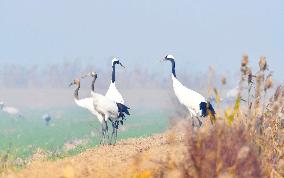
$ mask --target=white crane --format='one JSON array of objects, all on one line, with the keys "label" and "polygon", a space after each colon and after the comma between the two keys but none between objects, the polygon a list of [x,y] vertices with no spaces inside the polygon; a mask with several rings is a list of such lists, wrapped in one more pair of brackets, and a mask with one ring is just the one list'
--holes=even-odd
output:
[{"label": "white crane", "polygon": [[125,68],[121,62],[116,58],[115,57],[112,61],[112,79],[108,90],[105,96],[112,100],[113,101],[117,102],[118,103],[124,104],[124,100],[122,96],[118,90],[117,89],[115,83],[116,80],[115,75],[115,68],[116,64],[118,64]]},{"label": "white crane", "polygon": [[22,117],[21,113],[20,112],[17,108],[9,106],[7,106],[4,104],[5,103],[1,101],[0,104],[0,109],[4,112],[10,115],[16,116],[18,117]]},{"label": "white crane", "polygon": [[77,85],[77,87],[74,92],[74,98],[75,102],[78,106],[86,109],[94,115],[95,115],[101,124],[102,128],[101,144],[105,137],[107,135],[108,129],[107,122],[106,122],[101,114],[95,110],[93,103],[93,98],[91,97],[86,98],[82,99],[79,99],[79,94],[80,85],[80,81],[79,79],[75,79],[72,83],[70,83],[69,87],[73,85]]},{"label": "white crane", "polygon": [[215,112],[212,105],[208,102],[206,100],[202,95],[190,89],[186,88],[183,84],[179,82],[176,76],[175,67],[175,60],[173,56],[174,55],[168,55],[161,61],[170,61],[172,65],[172,74],[173,88],[176,96],[181,104],[183,104],[188,110],[192,119],[194,117],[198,119],[200,125],[202,124],[198,117],[205,117],[209,115],[210,112],[213,117],[215,116]]},{"label": "white crane", "polygon": [[[94,87],[97,76],[96,72],[92,72],[88,74],[83,77],[89,76],[93,78],[91,92],[91,94],[93,98],[93,103],[94,109],[102,115],[105,121],[110,120],[112,123],[113,129],[112,136],[110,142],[111,143],[114,136],[115,141],[114,144],[116,142],[117,136],[117,130],[119,122],[123,123],[123,118],[124,120],[125,114],[130,115],[129,111],[127,110],[131,108],[129,108],[123,104],[113,101],[107,97],[98,93],[95,92]],[[121,121],[120,119],[121,117]]]}]

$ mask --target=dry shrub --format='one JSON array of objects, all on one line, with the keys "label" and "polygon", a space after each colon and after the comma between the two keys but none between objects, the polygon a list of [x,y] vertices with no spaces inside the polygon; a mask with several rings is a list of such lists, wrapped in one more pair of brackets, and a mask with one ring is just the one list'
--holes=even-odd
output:
[{"label": "dry shrub", "polygon": [[[173,156],[168,155],[167,159],[163,161],[153,161],[154,165],[151,169],[144,170],[137,167],[134,170],[132,177],[163,177],[168,178],[173,177],[196,178],[234,177],[235,178],[258,178],[265,177],[265,173],[262,169],[262,163],[260,158],[259,158],[251,137],[245,126],[241,124],[228,125],[225,121],[218,121],[213,126],[208,118],[206,126],[193,132],[192,131],[192,126],[190,121],[184,122],[186,125],[188,131],[183,140],[186,148],[186,153],[180,152],[180,154],[184,154],[184,160],[178,160]],[[139,165],[142,159],[140,156],[139,159],[135,159],[132,165]],[[170,139],[174,143],[168,143],[170,147],[175,145],[177,139]]]},{"label": "dry shrub", "polygon": [[261,163],[251,142],[251,138],[247,131],[245,126],[241,125],[234,125],[230,126],[222,121],[218,121],[216,125],[209,129],[204,128],[200,130],[194,134],[189,134],[186,141],[188,148],[188,156],[184,164],[190,164],[190,169],[188,170],[188,174],[190,177],[205,178],[211,178],[218,177],[226,175],[230,175],[232,177],[244,177],[248,178],[263,177],[263,175],[261,167]]}]

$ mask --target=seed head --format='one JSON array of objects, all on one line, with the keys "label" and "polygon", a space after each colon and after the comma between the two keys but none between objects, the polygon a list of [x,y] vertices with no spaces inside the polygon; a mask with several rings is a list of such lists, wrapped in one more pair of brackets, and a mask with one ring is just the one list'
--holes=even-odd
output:
[{"label": "seed head", "polygon": [[261,55],[259,62],[259,66],[261,71],[265,71],[267,68],[267,64],[266,57],[262,56]]},{"label": "seed head", "polygon": [[248,60],[248,56],[249,55],[245,54],[244,53],[241,65],[243,67],[247,65],[249,61]]}]

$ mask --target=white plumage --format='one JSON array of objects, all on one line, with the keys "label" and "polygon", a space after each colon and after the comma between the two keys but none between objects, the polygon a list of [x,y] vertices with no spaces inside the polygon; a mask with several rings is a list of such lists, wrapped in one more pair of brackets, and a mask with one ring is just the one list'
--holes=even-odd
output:
[{"label": "white plumage", "polygon": [[202,102],[206,102],[205,98],[200,94],[195,91],[192,90],[187,88],[177,80],[177,78],[172,75],[173,87],[175,94],[177,97],[180,103],[186,106],[189,111],[194,117],[199,116],[201,116],[200,103]]},{"label": "white plumage", "polygon": [[[128,107],[120,103],[113,101],[107,97],[98,93],[95,92],[94,88],[95,82],[97,78],[97,74],[94,72],[89,73],[91,74],[87,74],[92,77],[93,77],[92,85],[92,89],[91,93],[93,101],[93,106],[96,111],[102,116],[104,121],[105,121],[105,128],[102,129],[106,131],[107,132],[108,130],[106,121],[110,120],[112,123],[113,128],[112,137],[110,141],[110,144],[114,135],[115,137],[115,142],[116,140],[117,134],[117,130],[119,118],[123,118],[122,119],[126,116],[124,114],[130,115],[129,114],[128,110],[129,108]],[[103,135],[103,139],[105,137],[104,133]]]},{"label": "white plumage", "polygon": [[95,116],[96,116],[100,123],[104,122],[103,121],[103,117],[94,109],[93,104],[93,98],[91,97],[87,97],[89,98],[86,98],[78,100],[75,99],[75,103],[79,106],[86,109],[90,112]]},{"label": "white plumage", "polygon": [[172,75],[173,87],[175,94],[177,97],[180,103],[184,105],[188,110],[191,116],[192,117],[196,117],[199,121],[199,124],[201,124],[200,120],[197,118],[200,117],[204,117],[208,115],[209,114],[209,110],[214,117],[215,113],[215,112],[211,104],[205,100],[207,99],[197,92],[187,88],[181,82],[180,83],[176,77],[175,68],[175,61],[173,55],[168,55],[162,60],[165,61],[170,61],[172,65]]},{"label": "white plumage", "polygon": [[16,116],[21,117],[20,111],[16,108],[15,107],[7,106],[3,103],[5,102],[0,102],[0,109],[4,112],[10,115],[12,115]]},{"label": "white plumage", "polygon": [[112,121],[118,120],[117,119],[119,115],[118,108],[115,102],[106,97],[106,96],[93,92],[92,96],[93,100],[93,105],[95,109],[96,110],[104,115],[104,118],[106,121],[110,119]]},{"label": "white plumage", "polygon": [[86,109],[94,115],[95,115],[101,124],[102,129],[101,144],[107,134],[108,131],[107,122],[103,117],[101,112],[100,114],[95,108],[94,105],[93,97],[83,98],[85,99],[79,99],[78,93],[80,88],[80,80],[78,79],[76,79],[68,86],[77,85],[77,87],[75,91],[74,92],[74,98],[75,102],[78,106]]},{"label": "white plumage", "polygon": [[[112,61],[112,79],[108,90],[105,96],[98,94],[94,92],[94,86],[97,75],[94,71],[81,77],[84,78],[90,76],[94,78],[92,85],[91,96],[93,97],[82,99],[84,100],[75,100],[75,101],[79,106],[87,108],[92,113],[97,116],[101,123],[102,123],[103,135],[108,134],[108,129],[107,120],[111,120],[113,129],[112,138],[115,133],[115,140],[116,138],[118,125],[120,121],[118,120],[120,116],[118,110],[117,106],[118,107],[116,103],[124,104],[124,100],[122,96],[118,90],[117,89],[115,83],[116,78],[115,77],[115,69],[117,63],[123,67],[124,67],[120,61],[118,59],[114,58]],[[107,98],[108,100],[104,99]],[[109,102],[112,101],[114,102]]]},{"label": "white plumage", "polygon": [[124,67],[120,61],[116,58],[115,57],[112,61],[112,79],[108,90],[105,96],[112,100],[113,101],[117,102],[118,103],[124,104],[124,100],[122,96],[116,87],[115,80],[115,68],[116,64],[120,64],[123,68]]},{"label": "white plumage", "polygon": [[78,79],[74,80],[70,85],[70,86],[73,85],[77,85],[77,87],[74,93],[74,100],[75,102],[78,106],[88,110],[90,112],[95,116],[96,116],[100,123],[102,124],[103,122],[103,117],[94,109],[93,102],[93,98],[91,97],[86,98],[82,99],[79,99],[78,93],[80,88],[80,80]]},{"label": "white plumage", "polygon": [[118,103],[124,104],[124,100],[122,96],[116,87],[115,83],[111,83],[107,92],[105,96],[113,101],[117,102]]}]

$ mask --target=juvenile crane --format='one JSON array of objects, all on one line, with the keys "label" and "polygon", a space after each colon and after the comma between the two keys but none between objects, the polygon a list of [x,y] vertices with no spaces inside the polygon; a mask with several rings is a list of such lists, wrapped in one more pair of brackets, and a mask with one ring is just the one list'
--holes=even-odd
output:
[{"label": "juvenile crane", "polygon": [[213,107],[210,103],[206,101],[205,97],[195,91],[192,90],[185,87],[177,78],[175,70],[175,60],[173,55],[167,55],[166,57],[161,60],[163,61],[167,61],[171,62],[172,66],[172,74],[173,88],[176,96],[181,104],[183,104],[188,110],[191,117],[193,124],[193,118],[197,118],[199,122],[199,125],[203,124],[202,123],[198,117],[205,117],[209,115],[210,113],[214,118],[215,116],[215,112]]},{"label": "juvenile crane", "polygon": [[101,142],[102,143],[103,139],[104,141],[106,134],[107,136],[108,129],[106,121],[104,120],[102,115],[98,112],[95,109],[93,103],[93,98],[91,97],[86,98],[82,99],[79,99],[80,79],[76,79],[71,83],[70,83],[69,87],[71,87],[73,85],[77,85],[77,87],[74,92],[74,98],[75,102],[78,106],[88,110],[90,112],[95,116],[96,116],[100,123],[102,127],[102,131]]},{"label": "juvenile crane", "polygon": [[[92,84],[91,93],[93,100],[93,105],[95,110],[103,116],[104,121],[110,120],[114,127],[114,124],[118,122],[120,118],[124,118],[126,113],[126,115],[130,115],[129,111],[127,111],[131,108],[129,108],[123,104],[113,101],[107,97],[98,93],[95,92],[94,87],[97,77],[97,76],[96,72],[92,72],[88,74],[83,77],[89,76],[93,78]],[[115,141],[116,143],[117,135],[117,127],[115,128],[113,128],[112,136],[110,142],[111,143],[114,136]]]}]

